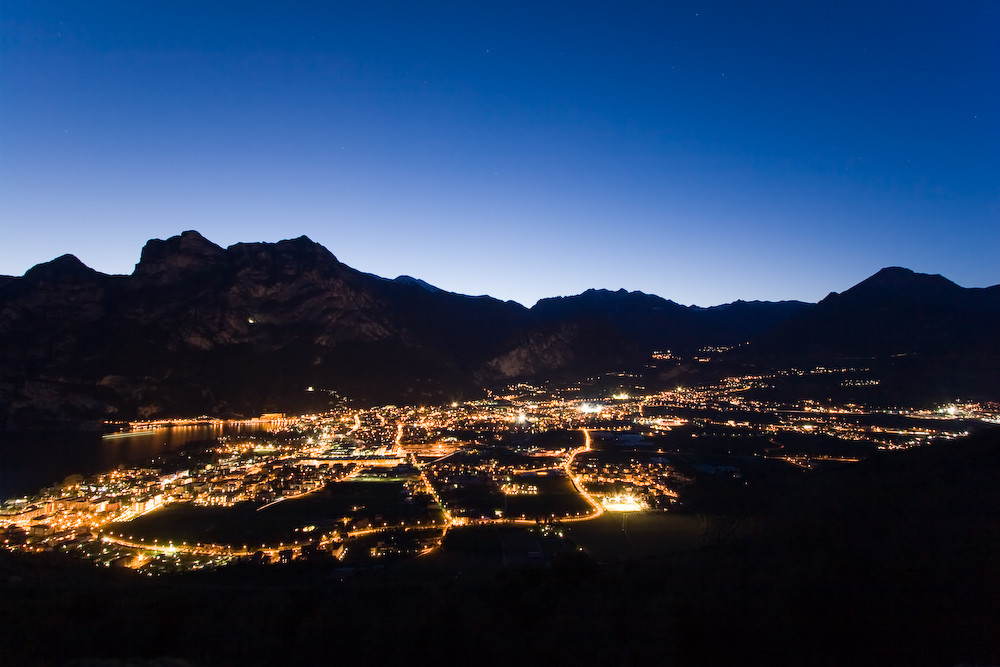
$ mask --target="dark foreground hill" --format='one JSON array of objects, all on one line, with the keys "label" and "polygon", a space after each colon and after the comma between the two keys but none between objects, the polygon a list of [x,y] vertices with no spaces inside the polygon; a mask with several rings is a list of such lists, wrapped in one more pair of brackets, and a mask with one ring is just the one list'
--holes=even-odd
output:
[{"label": "dark foreground hill", "polygon": [[0,555],[0,665],[83,665],[88,658],[135,660],[171,655],[197,665],[355,664],[433,663],[437,664],[712,665],[1000,665],[1000,485],[1000,430],[991,430],[970,438],[903,452],[887,452],[849,469],[806,473],[772,483],[716,489],[715,503],[706,504],[713,522],[738,522],[740,529],[699,549],[610,567],[566,560],[549,570],[509,570],[484,576],[458,570],[431,575],[390,568],[339,581],[322,569],[268,568],[156,579],[98,570],[52,557]]}]

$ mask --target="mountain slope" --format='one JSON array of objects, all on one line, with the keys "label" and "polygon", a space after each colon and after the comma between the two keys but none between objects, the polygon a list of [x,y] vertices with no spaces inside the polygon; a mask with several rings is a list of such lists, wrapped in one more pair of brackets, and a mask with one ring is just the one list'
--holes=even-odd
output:
[{"label": "mountain slope", "polygon": [[449,401],[477,395],[485,387],[526,379],[575,379],[614,370],[643,369],[655,349],[689,356],[702,346],[741,346],[728,357],[738,365],[769,366],[863,358],[882,368],[909,367],[896,384],[920,379],[939,394],[969,389],[996,394],[1000,288],[964,289],[938,276],[923,276],[901,269],[886,269],[841,295],[832,294],[817,305],[794,302],[737,302],[711,308],[688,307],[642,292],[591,290],[575,296],[543,299],[530,310],[516,303],[449,293],[407,276],[391,280],[360,272],[339,262],[331,252],[305,237],[273,243],[240,243],[223,249],[192,230],[168,239],[148,241],[131,276],[110,276],[94,271],[69,254],[33,268],[22,277],[0,277],[0,423],[9,428],[74,426],[87,421],[207,414],[226,416],[323,409],[339,395],[360,403]]},{"label": "mountain slope", "polygon": [[936,397],[946,400],[958,397],[997,397],[1000,367],[1000,286],[985,288],[964,288],[938,275],[919,274],[903,268],[886,268],[841,294],[832,293],[812,308],[801,312],[754,340],[752,345],[731,355],[731,359],[776,367],[826,365],[866,366],[883,380],[880,392],[902,400],[911,396]]},{"label": "mountain slope", "polygon": [[796,301],[772,302],[736,302],[710,308],[688,307],[660,297],[639,292],[614,291],[591,289],[579,295],[540,300],[532,309],[533,324],[506,352],[488,363],[504,377],[544,377],[564,371],[577,376],[611,368],[641,368],[654,350],[669,350],[689,356],[702,346],[731,346],[740,344],[812,305]]},{"label": "mountain slope", "polygon": [[443,400],[471,389],[470,369],[486,351],[496,347],[528,315],[525,307],[485,297],[473,298],[390,281],[347,268],[324,248],[303,237],[274,244],[238,244],[224,250],[192,231],[164,241],[149,241],[132,276],[104,276],[67,257],[33,268],[22,278],[0,283],[0,338],[3,342],[0,376],[0,405],[11,424],[170,414],[259,414],[262,410],[306,407],[304,388],[310,385],[366,400]]}]

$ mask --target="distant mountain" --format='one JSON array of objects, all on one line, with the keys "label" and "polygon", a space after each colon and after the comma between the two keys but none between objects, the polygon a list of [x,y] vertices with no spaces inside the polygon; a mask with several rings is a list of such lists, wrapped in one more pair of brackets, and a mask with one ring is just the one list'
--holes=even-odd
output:
[{"label": "distant mountain", "polygon": [[603,370],[641,367],[655,350],[672,351],[676,354],[690,355],[702,346],[731,346],[740,344],[812,305],[797,301],[771,302],[738,302],[710,308],[688,307],[660,297],[639,292],[615,291],[591,289],[579,295],[540,300],[531,310],[532,322],[508,351],[488,363],[504,377],[578,376]]},{"label": "distant mountain", "polygon": [[886,268],[841,294],[831,293],[813,308],[803,310],[754,340],[753,344],[730,355],[730,359],[773,367],[826,365],[868,367],[883,381],[879,393],[902,400],[912,397],[951,399],[958,396],[998,398],[1000,387],[1000,285],[987,288],[963,288],[941,276],[915,273],[905,268]]},{"label": "distant mountain", "polygon": [[[225,416],[323,409],[339,395],[359,403],[438,402],[480,395],[483,388],[519,380],[572,379],[595,373],[643,367],[655,349],[690,355],[700,347],[743,345],[733,363],[751,364],[863,354],[921,353],[950,345],[952,363],[971,368],[964,350],[985,355],[988,341],[996,341],[997,289],[966,290],[938,277],[890,269],[816,306],[799,302],[737,302],[711,308],[687,307],[641,292],[591,290],[576,296],[544,299],[530,309],[516,303],[450,293],[405,275],[392,280],[356,271],[306,237],[273,243],[240,243],[223,249],[191,230],[169,239],[148,241],[131,276],[110,276],[94,271],[69,254],[32,268],[22,277],[0,277],[0,423],[9,428],[74,426],[105,419],[206,414]],[[956,335],[967,348],[954,348]]]}]

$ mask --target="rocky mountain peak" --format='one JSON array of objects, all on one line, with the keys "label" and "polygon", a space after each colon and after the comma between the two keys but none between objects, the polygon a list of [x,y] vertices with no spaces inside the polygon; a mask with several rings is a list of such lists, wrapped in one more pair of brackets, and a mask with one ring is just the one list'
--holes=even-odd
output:
[{"label": "rocky mountain peak", "polygon": [[228,247],[226,253],[235,264],[238,271],[257,280],[277,280],[285,282],[303,274],[314,272],[320,275],[329,277],[343,273],[344,267],[329,250],[305,236],[293,239],[283,240],[276,243],[238,243]]},{"label": "rocky mountain peak", "polygon": [[25,279],[34,283],[65,284],[72,284],[91,281],[96,276],[100,274],[87,266],[73,254],[65,254],[53,260],[36,265],[27,271],[24,276]]},{"label": "rocky mountain peak", "polygon": [[918,301],[925,299],[932,300],[949,299],[962,292],[964,289],[940,275],[918,273],[902,267],[886,267],[835,298],[854,300],[865,300],[902,299]]},{"label": "rocky mountain peak", "polygon": [[223,261],[226,252],[217,245],[206,239],[196,231],[190,230],[166,240],[152,239],[145,244],[134,272],[134,276],[169,282],[186,274],[202,272],[213,268]]}]

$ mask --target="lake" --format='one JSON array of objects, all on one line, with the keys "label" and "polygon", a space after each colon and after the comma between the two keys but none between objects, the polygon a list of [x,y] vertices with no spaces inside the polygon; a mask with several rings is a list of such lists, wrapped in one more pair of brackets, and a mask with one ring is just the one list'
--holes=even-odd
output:
[{"label": "lake", "polygon": [[148,431],[104,437],[99,433],[87,432],[41,433],[0,433],[0,499],[23,496],[60,482],[71,474],[91,475],[123,465],[140,464],[166,452],[179,449],[189,442],[212,440],[224,435],[247,434],[266,431],[262,425],[206,425],[199,425],[166,427]]}]

